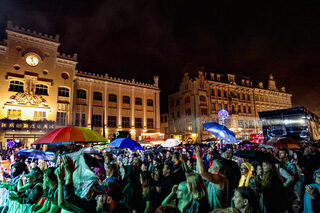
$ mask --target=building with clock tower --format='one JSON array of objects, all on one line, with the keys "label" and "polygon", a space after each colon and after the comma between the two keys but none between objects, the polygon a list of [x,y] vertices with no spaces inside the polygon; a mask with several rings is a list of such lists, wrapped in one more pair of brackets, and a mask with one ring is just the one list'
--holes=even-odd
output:
[{"label": "building with clock tower", "polygon": [[160,104],[158,82],[159,78],[155,75],[153,84],[149,84],[112,77],[107,74],[103,75],[93,74],[76,70],[77,60],[77,54],[69,55],[57,52],[60,44],[58,35],[52,36],[16,26],[9,21],[6,28],[7,39],[0,44],[0,141],[4,148],[9,140],[20,143],[29,148],[31,143],[47,132],[56,128],[67,126],[78,126],[90,128],[99,132],[109,138],[118,131],[128,131],[133,139],[139,139],[144,132],[160,132]]}]

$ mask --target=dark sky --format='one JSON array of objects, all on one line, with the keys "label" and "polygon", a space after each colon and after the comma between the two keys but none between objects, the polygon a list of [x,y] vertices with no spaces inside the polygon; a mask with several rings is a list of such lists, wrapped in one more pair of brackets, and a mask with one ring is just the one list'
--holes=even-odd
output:
[{"label": "dark sky", "polygon": [[59,0],[0,0],[0,37],[2,41],[5,37],[4,30],[8,20],[12,20],[14,24],[44,33],[53,34],[59,34],[61,45],[59,50],[69,54],[78,53],[78,70],[107,74],[128,79],[134,78],[138,81],[152,83],[154,75],[160,75],[160,87],[163,98],[174,90],[182,78],[185,67],[202,66],[207,72],[226,73],[231,73],[249,76],[257,85],[260,80],[266,85],[269,74],[273,74],[277,82],[278,87],[285,86],[288,92],[293,93],[293,106],[305,106],[314,112],[320,113],[320,71],[320,8],[315,0],[301,1],[264,1],[250,1],[178,0],[99,0],[81,1]]}]

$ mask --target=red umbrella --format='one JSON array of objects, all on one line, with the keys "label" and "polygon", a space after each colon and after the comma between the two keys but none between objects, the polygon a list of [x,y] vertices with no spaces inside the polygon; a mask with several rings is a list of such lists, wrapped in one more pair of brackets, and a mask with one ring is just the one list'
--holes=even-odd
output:
[{"label": "red umbrella", "polygon": [[292,138],[286,137],[274,137],[265,144],[275,147],[282,148],[294,149],[298,149],[301,148],[301,144],[297,141]]},{"label": "red umbrella", "polygon": [[107,139],[103,137],[97,132],[93,130],[87,128],[79,127],[65,127],[63,128],[59,128],[52,131],[48,133],[36,140],[33,144],[33,145],[44,144],[52,144],[50,145],[59,144],[72,144],[75,142],[98,142],[102,141],[106,142],[108,140]]}]

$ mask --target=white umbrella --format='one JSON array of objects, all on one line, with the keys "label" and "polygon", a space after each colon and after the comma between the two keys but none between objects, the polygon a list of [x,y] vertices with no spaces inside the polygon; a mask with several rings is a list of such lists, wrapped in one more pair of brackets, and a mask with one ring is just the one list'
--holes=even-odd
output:
[{"label": "white umbrella", "polygon": [[174,139],[167,139],[164,143],[160,144],[164,147],[174,147],[179,145],[180,143],[178,140]]},{"label": "white umbrella", "polygon": [[86,147],[81,150],[83,153],[90,154],[99,154],[100,153],[98,149],[93,147]]}]

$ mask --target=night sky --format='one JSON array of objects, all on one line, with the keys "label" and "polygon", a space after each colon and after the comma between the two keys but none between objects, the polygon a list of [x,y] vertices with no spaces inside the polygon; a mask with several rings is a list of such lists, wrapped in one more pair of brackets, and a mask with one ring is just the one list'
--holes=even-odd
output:
[{"label": "night sky", "polygon": [[[12,20],[13,24],[48,34],[59,34],[61,44],[59,50],[68,54],[78,53],[78,70],[99,73],[108,73],[109,75],[148,83],[152,83],[154,75],[160,75],[160,88],[162,92],[162,101],[169,94],[175,91],[185,71],[191,71],[203,65],[205,72],[230,73],[248,76],[253,80],[256,86],[259,81],[263,81],[266,87],[268,76],[272,73],[277,81],[278,88],[285,86],[288,92],[293,93],[293,106],[305,106],[314,112],[320,113],[320,71],[320,7],[316,6],[317,1],[313,0],[303,1],[273,1],[277,3],[266,1],[251,1],[175,0],[99,0],[81,1],[59,0],[0,0],[0,36],[1,40],[6,38],[4,31],[8,20]],[[164,106],[161,111],[166,111]]]}]

